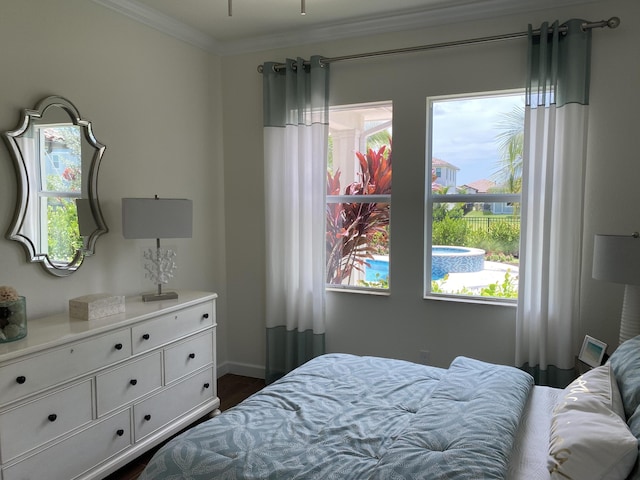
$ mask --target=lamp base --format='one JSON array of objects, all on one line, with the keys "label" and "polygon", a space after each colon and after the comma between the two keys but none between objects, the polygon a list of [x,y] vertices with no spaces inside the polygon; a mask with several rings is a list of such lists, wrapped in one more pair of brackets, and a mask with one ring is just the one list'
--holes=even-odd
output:
[{"label": "lamp base", "polygon": [[640,334],[640,286],[627,284],[625,288],[621,320],[619,339],[620,344],[627,340]]},{"label": "lamp base", "polygon": [[170,292],[157,293],[147,294],[142,294],[142,300],[145,302],[154,301],[167,300],[178,299],[178,293],[170,291]]}]

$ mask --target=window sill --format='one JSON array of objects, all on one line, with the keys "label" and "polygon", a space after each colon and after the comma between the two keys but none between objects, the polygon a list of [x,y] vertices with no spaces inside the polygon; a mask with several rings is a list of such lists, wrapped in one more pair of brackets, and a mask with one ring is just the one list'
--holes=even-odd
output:
[{"label": "window sill", "polygon": [[327,285],[326,290],[327,292],[338,293],[343,293],[360,294],[382,296],[390,296],[390,289],[374,289],[368,288],[346,287],[328,287]]},{"label": "window sill", "polygon": [[498,298],[463,296],[447,295],[437,294],[439,295],[430,294],[423,297],[426,300],[431,300],[451,302],[457,303],[476,304],[488,305],[514,308],[517,307],[517,301],[510,301]]}]

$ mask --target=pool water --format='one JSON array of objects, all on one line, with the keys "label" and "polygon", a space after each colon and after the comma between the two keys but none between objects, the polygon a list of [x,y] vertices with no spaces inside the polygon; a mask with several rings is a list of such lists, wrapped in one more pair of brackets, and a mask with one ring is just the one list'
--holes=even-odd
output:
[{"label": "pool water", "polygon": [[[432,246],[432,280],[441,280],[448,273],[465,273],[482,271],[484,268],[484,259],[485,251],[480,249],[454,246]],[[372,282],[383,280],[389,276],[389,264],[387,256],[380,256],[367,260],[369,266],[365,268],[365,281]]]},{"label": "pool water", "polygon": [[369,282],[373,282],[380,281],[386,279],[389,275],[389,265],[388,258],[382,259],[379,258],[375,259],[368,259],[367,262],[370,266],[365,266],[365,281]]}]

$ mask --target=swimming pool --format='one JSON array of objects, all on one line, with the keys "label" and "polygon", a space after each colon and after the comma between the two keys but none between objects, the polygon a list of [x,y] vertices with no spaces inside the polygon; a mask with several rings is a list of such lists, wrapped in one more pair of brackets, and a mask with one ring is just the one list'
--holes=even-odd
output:
[{"label": "swimming pool", "polygon": [[[485,251],[481,249],[455,246],[432,246],[432,280],[440,280],[448,273],[465,273],[482,271],[484,268],[484,259]],[[375,256],[374,259],[370,259],[366,262],[371,266],[365,268],[365,281],[374,282],[389,277],[389,265],[388,256]]]}]

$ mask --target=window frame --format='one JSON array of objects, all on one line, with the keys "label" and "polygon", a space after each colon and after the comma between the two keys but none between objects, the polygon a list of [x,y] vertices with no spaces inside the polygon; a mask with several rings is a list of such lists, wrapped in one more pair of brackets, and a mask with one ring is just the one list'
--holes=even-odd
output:
[{"label": "window frame", "polygon": [[[506,90],[431,96],[426,97],[426,151],[425,189],[424,238],[423,298],[427,300],[450,301],[468,303],[499,305],[517,307],[517,299],[513,299],[494,297],[485,297],[477,295],[467,295],[448,293],[433,292],[431,287],[432,277],[432,257],[433,207],[434,203],[517,203],[522,204],[523,199],[522,192],[516,194],[510,193],[476,193],[434,194],[431,187],[433,152],[433,104],[438,101],[486,98],[502,96],[525,95],[525,89],[511,89]],[[519,222],[522,228],[522,215]]]},{"label": "window frame", "polygon": [[[82,197],[82,183],[80,189],[70,190],[57,190],[49,188],[47,170],[47,165],[51,164],[51,168],[56,171],[55,175],[60,175],[60,168],[68,165],[67,156],[59,153],[53,154],[47,151],[45,134],[47,130],[71,128],[77,131],[78,141],[82,143],[82,130],[78,125],[71,122],[65,122],[56,124],[39,124],[34,127],[38,141],[36,145],[38,162],[39,167],[36,172],[38,188],[34,192],[37,204],[39,223],[37,233],[40,239],[40,250],[42,254],[50,255],[49,246],[49,237],[50,233],[49,226],[50,200],[56,198],[74,202]],[[78,159],[78,166],[80,174],[82,170],[82,160],[81,155]],[[50,259],[54,262],[58,262],[68,259]]]},{"label": "window frame", "polygon": [[[366,146],[367,142],[367,138],[380,132],[387,130],[393,131],[393,102],[390,100],[331,106],[329,116],[329,124],[331,127],[331,112],[343,112],[381,108],[389,108],[391,111],[391,119],[383,121],[369,128],[362,129],[357,136],[359,152],[367,152]],[[325,199],[325,204],[340,203],[353,203],[358,204],[381,203],[388,204],[389,208],[389,232],[391,229],[391,200],[392,194],[346,195],[345,194],[333,195],[326,194]],[[391,289],[390,275],[389,274],[388,288],[381,288],[365,286],[336,284],[326,283],[324,288],[328,291],[371,294],[378,295],[390,295]],[[389,234],[389,268],[391,264],[391,258],[390,249],[391,243]],[[327,156],[327,172],[329,166]],[[354,162],[356,162],[354,153]]]}]

